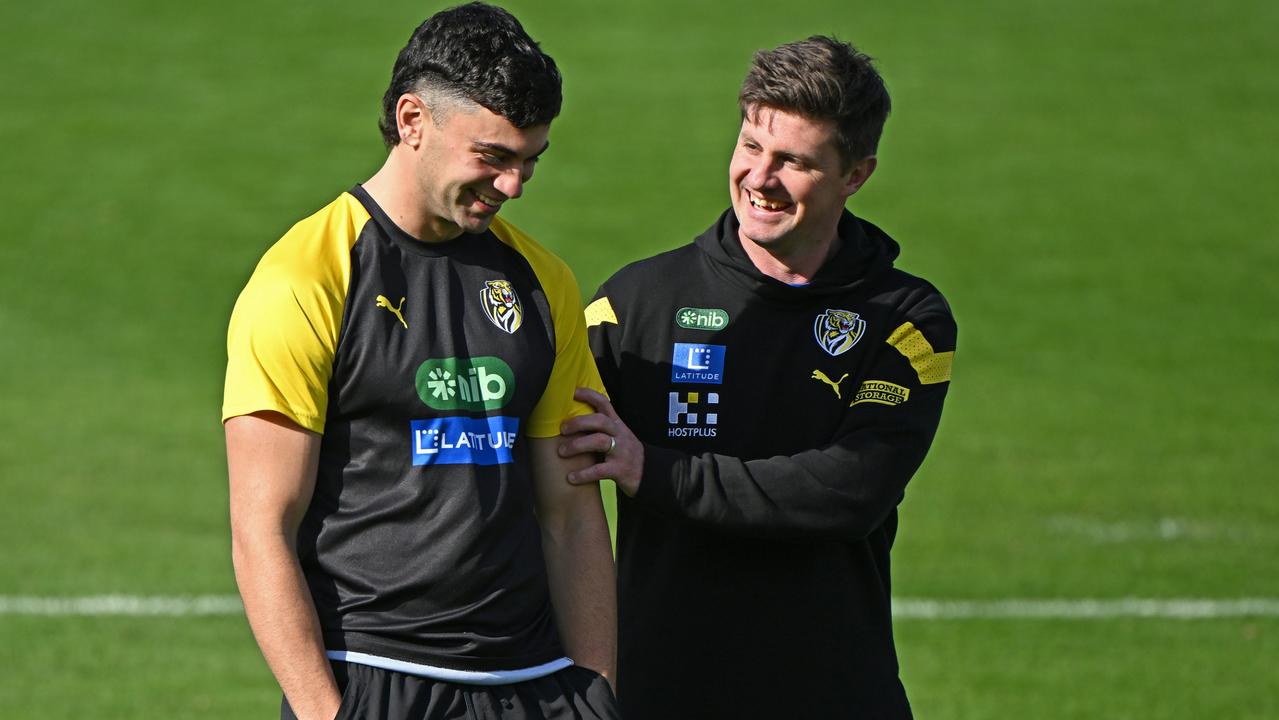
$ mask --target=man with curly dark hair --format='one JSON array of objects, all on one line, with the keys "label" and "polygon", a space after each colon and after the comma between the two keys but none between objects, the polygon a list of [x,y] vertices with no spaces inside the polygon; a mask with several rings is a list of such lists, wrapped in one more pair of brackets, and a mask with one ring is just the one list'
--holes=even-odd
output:
[{"label": "man with curly dark hair", "polygon": [[229,465],[233,561],[250,626],[284,693],[281,718],[613,718],[617,712],[609,684],[614,665],[615,609],[613,566],[598,489],[568,486],[564,475],[585,463],[560,458],[555,451],[560,423],[590,409],[572,398],[575,385],[602,387],[587,344],[578,286],[565,264],[497,214],[505,202],[520,197],[548,143],[549,126],[561,108],[561,80],[557,67],[508,12],[472,2],[434,15],[417,28],[396,60],[379,125],[389,153],[381,170],[287,232],[264,256],[236,303],[228,334],[228,366],[223,410]]}]

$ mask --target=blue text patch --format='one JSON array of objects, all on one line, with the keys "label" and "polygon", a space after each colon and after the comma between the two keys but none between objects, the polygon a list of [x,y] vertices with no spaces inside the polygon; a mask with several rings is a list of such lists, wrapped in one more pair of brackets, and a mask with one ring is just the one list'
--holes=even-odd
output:
[{"label": "blue text patch", "polygon": [[680,383],[722,384],[726,352],[726,347],[722,345],[683,343],[675,343],[672,360],[672,382]]},{"label": "blue text patch", "polygon": [[414,465],[453,464],[495,465],[511,463],[520,420],[514,417],[496,416],[477,418],[453,416],[411,421],[412,461]]}]

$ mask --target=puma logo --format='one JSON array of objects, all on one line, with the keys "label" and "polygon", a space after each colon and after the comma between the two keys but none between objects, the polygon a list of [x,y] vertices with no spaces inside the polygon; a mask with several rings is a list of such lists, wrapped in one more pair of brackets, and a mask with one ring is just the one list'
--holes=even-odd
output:
[{"label": "puma logo", "polygon": [[388,299],[382,295],[376,296],[376,303],[377,307],[385,308],[397,317],[405,329],[409,328],[403,317],[401,310],[405,302],[406,298],[402,297],[398,306],[393,307]]},{"label": "puma logo", "polygon": [[839,386],[848,376],[847,372],[837,381],[832,381],[822,370],[814,370],[810,379],[816,379],[830,386],[835,393],[838,399],[842,399],[842,397]]}]

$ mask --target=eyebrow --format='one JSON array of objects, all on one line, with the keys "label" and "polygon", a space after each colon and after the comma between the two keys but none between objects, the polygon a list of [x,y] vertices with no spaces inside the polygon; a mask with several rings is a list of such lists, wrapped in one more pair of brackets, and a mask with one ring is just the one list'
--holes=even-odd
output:
[{"label": "eyebrow", "polygon": [[[816,158],[803,155],[787,151],[774,151],[774,155],[784,160],[795,160],[807,165],[816,167],[818,164]],[[742,130],[739,134],[741,141],[748,141],[758,144],[758,141],[750,134]]]},{"label": "eyebrow", "polygon": [[[473,146],[484,149],[509,157],[517,157],[518,153],[513,149],[507,146],[497,143],[477,140],[472,142]],[[529,159],[537,159],[548,150],[551,142],[547,141],[539,151],[531,156]]]},{"label": "eyebrow", "polygon": [[785,160],[793,160],[809,166],[816,166],[817,162],[815,158],[811,158],[807,156],[789,152],[780,152],[776,154]]}]

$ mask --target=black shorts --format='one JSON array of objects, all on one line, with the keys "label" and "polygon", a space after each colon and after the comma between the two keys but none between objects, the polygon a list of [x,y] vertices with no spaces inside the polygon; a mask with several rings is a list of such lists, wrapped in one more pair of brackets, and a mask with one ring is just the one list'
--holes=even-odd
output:
[{"label": "black shorts", "polygon": [[[601,675],[583,667],[571,666],[541,678],[505,685],[472,685],[447,682],[354,663],[331,661],[342,698],[335,720],[593,720],[617,720],[621,716],[611,688]],[[286,700],[281,703],[281,720],[297,720]]]}]

